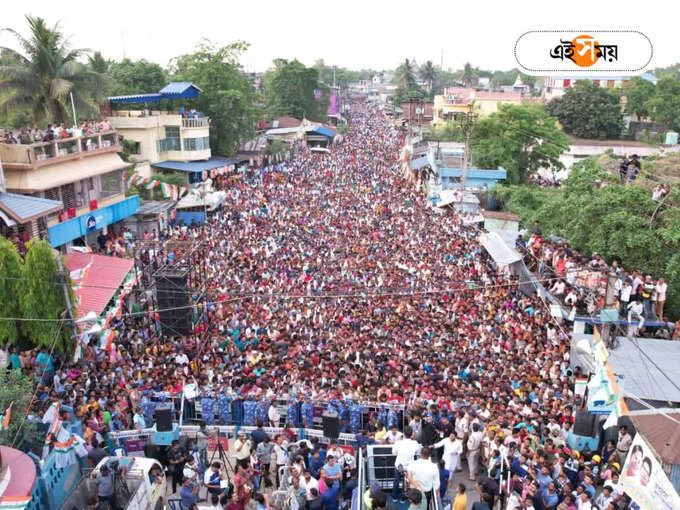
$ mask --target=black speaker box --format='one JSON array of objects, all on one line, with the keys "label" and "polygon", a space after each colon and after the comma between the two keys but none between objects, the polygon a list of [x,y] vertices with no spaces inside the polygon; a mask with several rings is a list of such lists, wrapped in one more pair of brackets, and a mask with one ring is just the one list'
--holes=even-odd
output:
[{"label": "black speaker box", "polygon": [[157,304],[159,312],[159,316],[164,335],[173,336],[186,336],[192,333],[190,298],[187,283],[189,271],[189,267],[164,267],[154,275]]},{"label": "black speaker box", "polygon": [[156,424],[156,430],[159,432],[163,432],[172,431],[172,408],[170,405],[164,406],[157,406],[154,412],[154,416]]},{"label": "black speaker box", "polygon": [[326,438],[333,439],[338,439],[340,431],[339,419],[337,413],[329,411],[322,413],[323,434]]},{"label": "black speaker box", "polygon": [[593,437],[597,436],[597,415],[591,414],[584,410],[576,410],[575,419],[573,427],[574,434],[582,436]]}]

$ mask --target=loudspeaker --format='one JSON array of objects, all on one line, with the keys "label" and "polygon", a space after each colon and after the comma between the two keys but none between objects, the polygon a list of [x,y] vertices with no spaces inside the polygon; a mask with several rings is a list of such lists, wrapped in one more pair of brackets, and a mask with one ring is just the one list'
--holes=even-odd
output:
[{"label": "loudspeaker", "polygon": [[172,431],[172,408],[169,404],[155,407],[154,416],[156,424],[156,430],[159,432],[165,432]]},{"label": "loudspeaker", "polygon": [[322,414],[323,433],[326,438],[332,439],[336,439],[339,437],[340,429],[338,414],[335,412],[327,411]]},{"label": "loudspeaker", "polygon": [[587,411],[581,410],[576,410],[575,419],[573,426],[573,430],[575,435],[591,437],[595,437],[597,434],[597,416],[593,414],[589,414]]},{"label": "loudspeaker", "polygon": [[189,272],[189,267],[164,267],[154,274],[154,279],[156,288],[157,304],[159,312],[159,316],[164,335],[175,336],[186,336],[192,333],[191,315],[191,309],[189,305],[189,291],[186,286]]}]

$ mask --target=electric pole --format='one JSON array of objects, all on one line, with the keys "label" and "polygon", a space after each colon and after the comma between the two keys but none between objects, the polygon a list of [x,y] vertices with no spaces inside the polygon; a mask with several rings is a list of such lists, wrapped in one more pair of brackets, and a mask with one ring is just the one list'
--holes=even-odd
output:
[{"label": "electric pole", "polygon": [[461,200],[467,184],[467,174],[470,155],[470,140],[472,131],[478,115],[470,111],[463,114],[460,120],[460,126],[464,134],[465,145],[462,165],[461,184]]}]

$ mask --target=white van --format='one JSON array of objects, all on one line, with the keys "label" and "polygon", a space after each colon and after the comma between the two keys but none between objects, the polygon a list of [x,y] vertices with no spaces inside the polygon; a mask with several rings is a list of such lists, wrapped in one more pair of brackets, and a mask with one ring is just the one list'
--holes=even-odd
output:
[{"label": "white van", "polygon": [[103,465],[108,465],[111,472],[115,473],[117,478],[114,483],[117,507],[127,510],[162,510],[166,508],[164,500],[167,482],[163,468],[156,459],[141,457],[110,457],[105,458],[88,474],[79,481],[73,492],[66,500],[62,506],[62,510],[84,509],[88,507],[87,502],[94,495],[97,488],[95,479]]}]

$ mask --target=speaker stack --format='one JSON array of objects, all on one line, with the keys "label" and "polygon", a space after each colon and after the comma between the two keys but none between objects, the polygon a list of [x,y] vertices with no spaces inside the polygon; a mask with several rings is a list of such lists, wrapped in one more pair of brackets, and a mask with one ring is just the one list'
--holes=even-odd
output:
[{"label": "speaker stack", "polygon": [[164,267],[154,274],[158,310],[160,321],[164,335],[173,336],[185,336],[190,335],[192,331],[190,302],[187,284],[189,272],[189,267]]}]

